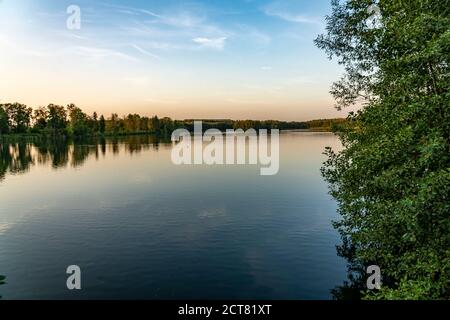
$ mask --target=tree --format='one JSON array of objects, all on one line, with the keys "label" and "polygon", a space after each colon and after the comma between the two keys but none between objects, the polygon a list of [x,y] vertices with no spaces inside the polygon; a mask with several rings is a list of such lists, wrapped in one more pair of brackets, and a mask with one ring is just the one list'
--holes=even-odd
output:
[{"label": "tree", "polygon": [[379,1],[378,6],[381,15],[373,16],[374,10],[369,10],[372,0],[333,1],[331,16],[327,17],[327,33],[316,38],[316,44],[332,57],[337,57],[346,70],[346,75],[331,88],[340,108],[360,102],[363,108],[348,117],[353,129],[340,133],[344,149],[339,153],[327,148],[328,159],[322,171],[330,186],[330,192],[338,201],[341,219],[335,223],[344,238],[355,250],[355,257],[365,265],[376,264],[380,266],[384,281],[381,291],[366,295],[370,298],[450,299],[450,200],[450,123],[449,86],[450,18],[448,1],[421,0],[399,1]]},{"label": "tree", "polygon": [[156,116],[155,116],[151,118],[151,126],[152,130],[154,133],[158,133],[160,130],[160,121],[158,117]]},{"label": "tree", "polygon": [[24,133],[29,129],[32,112],[32,109],[23,104],[15,103],[8,103],[3,105],[8,117],[9,121],[9,127],[11,132],[18,133]]},{"label": "tree", "polygon": [[39,132],[43,130],[47,127],[48,116],[48,112],[47,108],[43,107],[39,107],[39,108],[34,110],[33,115],[34,124],[32,129],[38,132]]},{"label": "tree", "polygon": [[91,129],[94,133],[97,133],[99,131],[98,116],[97,112],[94,111],[93,116],[92,114],[91,124],[92,122]]},{"label": "tree", "polygon": [[164,136],[168,136],[173,130],[173,123],[172,119],[168,117],[165,117],[159,120],[159,133],[163,134]]},{"label": "tree", "polygon": [[4,108],[3,109],[3,105],[0,105],[0,135],[3,134],[8,133],[9,131],[9,120],[8,115]]},{"label": "tree", "polygon": [[124,120],[125,131],[128,132],[136,132],[140,130],[140,116],[137,114],[129,114]]},{"label": "tree", "polygon": [[69,104],[67,107],[69,119],[69,129],[72,134],[76,136],[83,136],[88,134],[89,132],[88,119],[89,121],[88,117],[80,108],[73,104]]},{"label": "tree", "polygon": [[67,118],[67,114],[65,108],[62,106],[51,104],[50,103],[47,107],[48,113],[48,120],[47,125],[52,134],[56,134],[61,133],[66,129]]},{"label": "tree", "polygon": [[65,130],[67,121],[67,115],[66,111],[63,106],[53,105],[55,104],[50,104],[47,106],[48,114],[48,120],[47,125],[48,127],[54,134],[62,131]]},{"label": "tree", "polygon": [[111,113],[111,117],[108,122],[108,131],[114,134],[118,134],[120,130],[121,125],[121,121],[117,113],[113,113],[112,115]]},{"label": "tree", "polygon": [[149,126],[150,126],[149,124],[150,120],[149,118],[144,116],[140,118],[139,129],[141,131],[149,131]]},{"label": "tree", "polygon": [[106,125],[105,119],[103,115],[100,116],[99,125],[99,131],[102,135],[103,134],[105,133],[105,129]]}]

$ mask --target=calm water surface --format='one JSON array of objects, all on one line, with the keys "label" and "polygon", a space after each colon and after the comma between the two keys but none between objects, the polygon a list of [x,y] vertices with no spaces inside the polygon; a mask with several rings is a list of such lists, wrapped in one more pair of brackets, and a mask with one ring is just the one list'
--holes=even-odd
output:
[{"label": "calm water surface", "polygon": [[[326,146],[339,147],[338,137],[328,133],[282,133],[280,140],[280,172],[274,176],[259,176],[259,166],[174,166],[170,157],[172,144],[156,142],[155,138],[135,136],[116,140],[74,144],[42,142],[9,145],[1,143],[0,174],[0,274],[7,275],[7,284],[0,287],[2,299],[138,298],[163,299],[209,298],[298,299],[328,299],[332,288],[343,283],[346,275],[345,261],[336,255],[335,245],[341,242],[330,221],[337,218],[336,205],[327,193],[326,183],[321,178],[319,169],[324,159],[322,152]],[[82,290],[66,290],[66,267],[73,264],[80,265],[82,272]]]}]

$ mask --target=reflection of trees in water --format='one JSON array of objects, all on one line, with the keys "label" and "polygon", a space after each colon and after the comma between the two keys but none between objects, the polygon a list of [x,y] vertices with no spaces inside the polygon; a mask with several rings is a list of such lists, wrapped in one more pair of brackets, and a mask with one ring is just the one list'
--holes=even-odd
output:
[{"label": "reflection of trees in water", "polygon": [[331,290],[331,293],[334,299],[341,300],[359,300],[362,298],[362,294],[366,289],[366,277],[365,266],[359,261],[355,259],[355,252],[356,248],[352,245],[349,239],[345,237],[342,237],[342,244],[336,247],[338,256],[344,258],[347,262],[347,279],[342,285],[338,286]]},{"label": "reflection of trees in water", "polygon": [[6,144],[0,143],[0,180],[2,180],[7,172],[14,174],[24,172],[28,170],[31,164],[33,164],[33,158],[31,154],[31,147],[26,144]]},{"label": "reflection of trees in water", "polygon": [[79,140],[70,140],[54,138],[41,138],[29,140],[25,139],[18,141],[11,142],[5,141],[0,141],[0,182],[8,172],[12,174],[26,172],[31,166],[36,164],[43,165],[51,165],[54,169],[65,167],[69,164],[73,167],[80,167],[91,155],[98,159],[101,153],[104,157],[109,151],[113,154],[119,154],[121,150],[131,154],[137,154],[148,149],[159,150],[159,143],[163,141],[158,136],[132,136],[108,138],[94,138]]},{"label": "reflection of trees in water", "polygon": [[[374,261],[369,261],[363,262],[355,257],[357,248],[351,242],[350,237],[341,234],[342,243],[336,247],[337,251],[337,255],[345,259],[347,263],[347,279],[342,285],[338,286],[331,290],[331,293],[334,299],[341,300],[359,300],[368,295],[369,291],[367,288],[367,280],[369,276],[366,271],[368,266],[378,264]],[[391,286],[394,284],[392,279],[385,275],[384,275],[382,279],[384,285]]]},{"label": "reflection of trees in water", "polygon": [[[331,292],[333,299],[340,300],[360,300],[364,298],[371,298],[371,292],[367,287],[367,279],[371,275],[366,272],[368,266],[373,265],[377,265],[376,261],[362,261],[356,257],[356,252],[357,248],[351,242],[350,238],[341,233],[341,237],[342,243],[336,247],[337,255],[343,258],[347,261],[347,280],[343,282],[343,284],[332,289]],[[393,279],[386,275],[382,275],[382,284],[387,287],[392,287],[396,284]]]},{"label": "reflection of trees in water", "polygon": [[39,164],[44,164],[51,163],[53,168],[57,168],[66,166],[69,161],[69,144],[66,140],[60,139],[55,139],[44,139],[35,141],[31,145],[35,148],[36,152],[36,157]]},{"label": "reflection of trees in water", "polygon": [[148,150],[150,146],[157,151],[158,149],[159,151],[159,144],[161,140],[162,139],[156,136],[129,136],[128,138],[127,136],[126,144],[124,144],[125,148],[125,149],[129,154],[138,153],[144,150]]},{"label": "reflection of trees in water", "polygon": [[[2,275],[0,275],[0,285],[2,285],[6,283],[6,277]],[[1,294],[0,296],[0,300],[2,298]]]},{"label": "reflection of trees in water", "polygon": [[99,142],[100,144],[102,155],[105,156],[106,152],[106,140],[103,138],[101,138]]}]

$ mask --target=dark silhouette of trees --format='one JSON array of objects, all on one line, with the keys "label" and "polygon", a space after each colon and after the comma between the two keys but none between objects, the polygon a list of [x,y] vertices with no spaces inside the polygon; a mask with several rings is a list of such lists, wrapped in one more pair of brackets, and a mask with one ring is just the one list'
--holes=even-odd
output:
[{"label": "dark silhouette of trees", "polygon": [[17,103],[9,103],[1,105],[2,109],[6,112],[9,128],[9,132],[16,133],[25,133],[29,129],[31,120],[32,109],[23,104]]},{"label": "dark silhouette of trees", "polygon": [[9,120],[8,115],[6,112],[6,111],[2,105],[0,105],[0,135],[3,134],[5,134],[9,132]]},{"label": "dark silhouette of trees", "polygon": [[98,129],[99,127],[99,132],[102,136],[105,132],[106,126],[106,122],[104,117],[102,114],[100,117],[99,124]]},{"label": "dark silhouette of trees", "polygon": [[49,132],[52,134],[61,134],[65,132],[66,131],[67,119],[67,113],[64,107],[59,105],[49,104],[47,107],[48,114],[48,118],[47,120]]},{"label": "dark silhouette of trees", "polygon": [[94,111],[92,117],[91,121],[90,122],[90,127],[91,131],[95,133],[99,131],[98,116],[97,112]]},{"label": "dark silhouette of trees", "polygon": [[155,116],[151,118],[151,127],[153,131],[158,132],[160,131],[160,122],[158,117],[156,116]]},{"label": "dark silhouette of trees", "polygon": [[33,132],[39,132],[43,131],[47,127],[48,115],[48,109],[44,107],[38,107],[40,108],[34,110],[33,115],[34,124],[33,127]]}]

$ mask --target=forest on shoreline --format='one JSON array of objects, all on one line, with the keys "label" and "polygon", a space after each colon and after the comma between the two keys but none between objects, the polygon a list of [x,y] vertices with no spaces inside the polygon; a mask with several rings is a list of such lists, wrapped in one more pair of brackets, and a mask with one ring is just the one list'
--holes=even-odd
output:
[{"label": "forest on shoreline", "polygon": [[336,131],[346,120],[341,118],[333,119],[321,119],[301,122],[297,121],[285,122],[287,121],[269,120],[262,121],[256,120],[205,119],[194,119],[176,120],[166,117],[160,118],[156,115],[151,117],[143,116],[135,113],[122,116],[114,113],[107,117],[94,113],[90,116],[74,104],[64,106],[52,104],[34,109],[18,102],[0,104],[0,136],[21,135],[34,135],[80,137],[101,135],[99,136],[107,136],[137,134],[151,134],[170,135],[174,129],[183,128],[192,131],[195,120],[203,120],[203,130],[215,128],[223,131],[227,129],[241,129],[246,130],[250,128],[259,129],[269,129],[292,130],[298,129],[320,131]]}]

